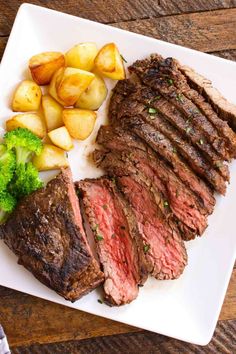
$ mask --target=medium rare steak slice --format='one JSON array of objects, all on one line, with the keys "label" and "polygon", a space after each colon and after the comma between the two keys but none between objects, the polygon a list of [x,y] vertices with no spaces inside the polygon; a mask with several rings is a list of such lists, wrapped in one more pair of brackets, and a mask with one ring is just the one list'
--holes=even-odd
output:
[{"label": "medium rare steak slice", "polygon": [[138,137],[130,132],[131,131],[124,130],[120,127],[102,126],[99,130],[97,137],[97,143],[101,144],[104,148],[113,151],[131,151],[131,158],[135,152],[143,151],[146,155],[146,159],[152,161],[152,165],[160,164],[165,167],[165,172],[161,173],[160,177],[164,178],[165,184],[167,180],[165,177],[170,175],[175,177],[175,180],[183,186],[182,189],[185,189],[187,194],[192,195],[191,199],[195,199],[195,204],[204,216],[206,210],[208,214],[211,214],[213,210],[215,203],[215,199],[211,192],[207,189],[205,189],[205,185],[203,185],[203,190],[201,194],[206,196],[203,198],[204,202],[203,204],[201,199],[198,193],[194,194],[191,188],[186,188],[184,181],[175,174],[173,170],[168,164],[164,162],[162,158],[157,154],[146,144]]},{"label": "medium rare steak slice", "polygon": [[97,262],[93,256],[90,249],[83,229],[78,200],[72,179],[70,169],[62,169],[61,173],[55,178],[48,183],[46,187],[33,193],[22,200],[19,204],[6,223],[0,229],[0,235],[8,246],[19,258],[18,263],[22,265],[30,271],[36,278],[49,287],[68,300],[74,301],[97,287],[104,279],[104,277]]},{"label": "medium rare steak slice", "polygon": [[195,104],[184,95],[182,94],[180,90],[173,85],[169,85],[169,78],[162,74],[159,63],[159,59],[158,55],[154,55],[149,58],[151,59],[140,60],[136,61],[133,65],[129,67],[130,72],[136,74],[141,80],[144,84],[159,92],[175,106],[179,110],[184,114],[186,118],[189,122],[189,127],[191,130],[191,126],[196,126],[202,133],[206,140],[211,143],[214,148],[216,152],[220,153],[225,159],[229,158],[227,150],[224,139],[220,136],[215,128],[207,119],[201,112]]},{"label": "medium rare steak slice", "polygon": [[119,192],[113,182],[106,178],[86,180],[75,183],[81,194],[86,216],[94,233],[99,257],[102,265],[105,277],[104,289],[106,301],[114,305],[120,305],[128,303],[135,299],[138,294],[138,285],[143,284],[147,276],[147,264],[144,253],[142,240],[138,231],[134,216],[128,204]]},{"label": "medium rare steak slice", "polygon": [[196,72],[191,68],[187,66],[180,66],[180,70],[186,77],[190,86],[196,90],[206,98],[206,99],[212,106],[218,114],[223,120],[227,121],[231,128],[236,132],[236,105],[226,100],[218,90],[212,86],[212,82]]},{"label": "medium rare steak slice", "polygon": [[118,185],[128,200],[135,214],[139,231],[142,236],[144,243],[144,250],[151,269],[150,271],[153,276],[158,279],[176,279],[181,275],[187,263],[187,255],[185,247],[178,230],[175,224],[165,218],[160,209],[157,205],[153,195],[147,187],[139,182],[132,176],[126,176],[122,177],[118,177],[117,180]]},{"label": "medium rare steak slice", "polygon": [[[143,152],[139,151],[132,154],[132,160],[129,159],[130,151],[124,152],[107,152],[100,150],[96,150],[94,153],[95,162],[107,172],[111,176],[119,177],[133,175],[139,180],[148,186],[148,187],[153,194],[158,205],[167,219],[171,219],[173,223],[175,223],[180,231],[181,237],[185,240],[192,240],[197,234],[201,234],[204,230],[206,226],[206,216],[200,214],[195,201],[191,194],[186,193],[186,188],[180,189],[180,186],[172,181],[165,183],[163,181],[152,167],[153,160],[146,161],[146,156],[144,156],[144,161],[142,161]],[[168,172],[165,177],[167,182],[169,177]]]}]

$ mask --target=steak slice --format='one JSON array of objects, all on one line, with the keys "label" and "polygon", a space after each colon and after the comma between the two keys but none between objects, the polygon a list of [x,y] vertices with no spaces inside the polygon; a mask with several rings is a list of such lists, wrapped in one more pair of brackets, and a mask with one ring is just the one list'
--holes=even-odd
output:
[{"label": "steak slice", "polygon": [[70,169],[62,169],[60,174],[48,183],[46,187],[33,193],[22,200],[5,224],[0,227],[0,234],[9,247],[19,258],[18,263],[22,265],[30,271],[39,280],[44,284],[54,290],[67,300],[75,301],[98,286],[105,279],[97,262],[93,256],[89,247],[82,224],[79,204],[72,179]]},{"label": "steak slice", "polygon": [[228,122],[229,126],[236,132],[236,105],[226,100],[218,90],[212,86],[212,82],[196,72],[191,68],[187,66],[180,66],[181,72],[185,75],[190,86],[196,90],[206,98],[206,99],[212,106],[220,117],[222,119]]},{"label": "steak slice", "polygon": [[[207,225],[206,224],[206,216],[201,214],[198,209],[195,200],[190,193],[186,193],[186,189],[180,184],[180,185],[167,174],[165,176],[166,184],[160,176],[163,172],[160,167],[160,175],[157,166],[157,173],[152,164],[155,161],[146,158],[148,157],[141,151],[130,153],[129,150],[121,152],[107,152],[100,150],[96,150],[94,153],[94,158],[97,165],[103,168],[111,176],[115,176],[119,177],[132,175],[145,184],[146,184],[155,197],[156,202],[161,209],[166,218],[171,219],[175,223],[176,223],[183,239],[187,241],[195,238],[196,234],[202,234]],[[132,154],[132,160],[128,159],[130,154]]]},{"label": "steak slice", "polygon": [[163,69],[170,77],[173,81],[174,85],[180,89],[182,93],[197,105],[197,106],[208,119],[215,127],[220,135],[224,138],[227,144],[227,148],[230,154],[230,157],[236,157],[236,135],[232,129],[229,126],[226,121],[222,120],[215,112],[212,107],[198,91],[191,88],[188,83],[187,78],[182,71],[182,67],[180,63],[175,59],[171,58],[162,59],[162,65]]},{"label": "steak slice", "polygon": [[150,272],[155,278],[163,280],[166,279],[176,279],[181,275],[187,263],[187,255],[185,247],[178,230],[175,224],[165,218],[157,204],[153,195],[147,187],[139,182],[132,176],[117,177],[117,183],[129,202],[134,212],[139,231],[142,236],[144,244],[144,251],[150,266]]},{"label": "steak slice", "polygon": [[169,78],[162,74],[159,63],[159,59],[158,55],[153,55],[150,59],[140,60],[136,61],[133,65],[129,67],[130,72],[136,74],[141,80],[144,84],[159,92],[179,110],[184,114],[189,123],[190,130],[192,126],[196,126],[203,135],[206,140],[211,143],[217,153],[225,159],[229,158],[227,150],[224,139],[218,135],[218,133],[214,126],[213,126],[201,112],[195,104],[184,95],[183,95],[181,91],[173,85],[169,85]]},{"label": "steak slice", "polygon": [[85,180],[75,183],[81,194],[86,216],[94,233],[98,253],[103,269],[105,277],[104,289],[106,301],[111,304],[116,305],[120,305],[128,303],[135,299],[138,294],[138,285],[143,284],[147,277],[147,265],[143,249],[143,243],[138,231],[134,216],[128,204],[119,192],[113,182],[106,178]]},{"label": "steak slice", "polygon": [[133,157],[134,152],[138,152],[143,151],[146,155],[146,159],[152,161],[152,165],[158,164],[160,162],[165,167],[165,171],[161,175],[165,182],[166,183],[165,175],[170,176],[168,175],[174,176],[176,181],[180,183],[189,195],[192,195],[191,199],[194,198],[198,208],[202,214],[205,214],[204,209],[206,210],[208,214],[212,213],[215,203],[215,199],[210,190],[203,184],[203,191],[199,194],[203,197],[201,198],[197,192],[195,195],[191,188],[186,188],[185,181],[186,177],[183,172],[182,178],[175,174],[172,167],[165,163],[163,159],[138,137],[133,134],[129,131],[121,129],[121,127],[102,126],[99,130],[97,137],[97,143],[102,145],[105,148],[112,151],[124,151],[130,149]]}]

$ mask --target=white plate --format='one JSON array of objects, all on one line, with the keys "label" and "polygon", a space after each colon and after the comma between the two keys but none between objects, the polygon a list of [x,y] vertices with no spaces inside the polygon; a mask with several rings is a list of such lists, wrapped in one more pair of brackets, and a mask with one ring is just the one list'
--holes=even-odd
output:
[{"label": "white plate", "polygon": [[[226,197],[218,197],[214,213],[209,219],[209,226],[203,237],[187,243],[189,262],[184,273],[180,279],[172,281],[157,281],[151,278],[140,291],[138,298],[131,304],[118,308],[111,308],[96,301],[100,296],[100,290],[95,291],[73,304],[64,300],[39,282],[27,271],[21,266],[17,265],[17,259],[7,247],[1,241],[0,246],[0,284],[11,288],[78,309],[176,338],[202,345],[206,345],[212,337],[223,301],[233,266],[236,252],[235,217],[236,183],[236,163],[231,164],[231,184],[228,189]],[[3,128],[5,119],[12,115],[9,105],[11,96],[16,84],[26,76],[27,61],[33,55],[39,52],[50,50],[65,51],[78,42],[92,41],[101,46],[107,42],[115,42],[130,65],[136,59],[143,58],[156,51],[164,56],[172,56],[178,58],[182,63],[190,65],[200,73],[211,79],[216,87],[232,102],[236,102],[236,64],[232,62],[185,48],[68,15],[28,4],[24,4],[19,11],[12,30],[2,61],[0,69],[0,114],[1,124]],[[69,158],[75,180],[80,178],[97,176],[101,173],[86,161],[86,155],[94,139],[99,125],[105,121],[105,104],[100,111],[96,128],[93,136],[83,143],[76,144],[75,149],[69,154]]]}]

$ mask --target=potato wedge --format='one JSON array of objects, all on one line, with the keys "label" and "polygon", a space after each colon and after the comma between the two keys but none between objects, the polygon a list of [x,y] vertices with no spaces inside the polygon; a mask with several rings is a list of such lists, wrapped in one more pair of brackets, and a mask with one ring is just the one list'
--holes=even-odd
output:
[{"label": "potato wedge", "polygon": [[96,110],[101,106],[107,95],[107,88],[103,79],[97,75],[95,73],[95,77],[94,79],[89,86],[80,96],[75,106],[80,108],[92,110]]},{"label": "potato wedge", "polygon": [[55,129],[48,133],[48,135],[51,140],[53,144],[62,149],[66,151],[68,151],[72,149],[73,147],[73,143],[68,131],[66,127],[65,126]]},{"label": "potato wedge", "polygon": [[34,82],[29,80],[25,80],[20,83],[15,92],[13,97],[12,106],[12,110],[16,112],[25,112],[38,110],[40,105],[42,93],[40,87]]},{"label": "potato wedge", "polygon": [[63,110],[63,120],[68,131],[71,136],[76,139],[80,140],[84,140],[89,137],[89,136],[92,132],[93,131],[96,119],[96,112],[89,110],[78,109],[74,108],[75,109],[67,109]]},{"label": "potato wedge", "polygon": [[39,85],[45,85],[49,84],[51,80],[54,73],[60,68],[64,66],[65,66],[65,58],[63,54],[59,52],[44,52],[39,54],[38,54],[30,58],[29,63],[29,67],[33,80]]},{"label": "potato wedge", "polygon": [[51,83],[50,81],[49,92],[50,96],[51,96],[58,102],[63,106],[66,106],[66,103],[58,97],[57,91],[57,87],[62,78],[65,68],[60,68],[60,69],[56,71],[52,78]]},{"label": "potato wedge", "polygon": [[49,95],[44,95],[42,98],[42,107],[44,115],[47,128],[48,131],[50,131],[60,127],[63,126],[62,114],[63,108],[62,106]]},{"label": "potato wedge", "polygon": [[95,75],[94,74],[87,71],[69,67],[67,67],[64,71],[63,75],[60,81],[56,83],[57,94],[60,99],[64,102],[65,102],[67,106],[70,106],[75,104],[81,94],[85,91],[92,81],[94,79]]},{"label": "potato wedge", "polygon": [[120,80],[125,79],[125,71],[123,63],[123,61],[119,52],[118,49],[114,43],[108,43],[103,47],[101,48],[96,57],[94,62],[95,66],[95,71],[97,71],[103,75],[103,76],[116,80]]},{"label": "potato wedge", "polygon": [[35,167],[40,171],[44,171],[58,169],[64,167],[68,167],[69,165],[68,159],[66,157],[64,150],[61,149],[53,145],[49,144],[45,144],[42,151],[39,156],[34,156],[33,161],[32,161]]},{"label": "potato wedge", "polygon": [[84,70],[89,71],[93,70],[94,64],[94,60],[98,52],[98,50],[96,44],[87,42],[88,43],[81,43],[76,45],[69,50],[65,55],[66,62],[66,66],[67,66]]},{"label": "potato wedge", "polygon": [[43,121],[39,115],[35,113],[22,113],[24,114],[19,114],[14,116],[10,119],[6,121],[6,130],[9,131],[13,130],[20,127],[22,128],[26,128],[33,132],[36,135],[41,138],[45,138],[46,132],[45,126]]}]

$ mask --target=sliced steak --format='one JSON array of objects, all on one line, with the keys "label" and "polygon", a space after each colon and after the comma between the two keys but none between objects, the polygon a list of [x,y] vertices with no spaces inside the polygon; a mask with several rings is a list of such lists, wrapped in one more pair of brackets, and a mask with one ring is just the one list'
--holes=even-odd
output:
[{"label": "sliced steak", "polygon": [[0,229],[0,234],[8,246],[19,258],[18,263],[22,265],[34,274],[36,278],[49,287],[68,300],[74,301],[97,287],[105,279],[97,262],[93,256],[88,244],[82,224],[79,204],[72,180],[70,169],[63,169],[59,175],[48,183],[46,187],[33,193],[22,200],[19,204],[6,223]]},{"label": "sliced steak", "polygon": [[[180,154],[194,171],[200,176],[207,180],[218,191],[218,185],[224,185],[224,179],[229,182],[229,173],[228,166],[224,165],[222,161],[218,160],[217,162],[221,163],[221,164],[216,172],[215,167],[213,167],[203,158],[197,149],[182,138],[181,134],[157,111],[150,111],[154,113],[149,113],[149,108],[142,104],[136,101],[134,104],[131,103],[129,98],[127,98],[122,105],[121,112],[124,105],[129,107],[131,104],[132,108],[129,113],[133,120],[136,115],[138,115],[148,124],[151,124],[155,129],[159,131],[168,139],[169,139],[174,146],[175,152]],[[125,109],[128,115],[128,109]]]},{"label": "sliced steak", "polygon": [[218,90],[212,86],[212,82],[196,72],[191,68],[187,66],[180,66],[180,70],[186,77],[190,86],[196,90],[206,98],[206,99],[212,106],[220,117],[222,119],[228,122],[229,126],[236,132],[236,105],[226,100]]},{"label": "sliced steak", "polygon": [[173,222],[166,219],[157,205],[153,195],[145,185],[140,183],[132,176],[126,176],[122,177],[118,177],[117,180],[118,185],[128,200],[135,214],[139,231],[142,236],[144,243],[144,251],[151,267],[151,274],[158,279],[176,279],[181,275],[187,263],[187,255],[185,247],[178,230]]},{"label": "sliced steak", "polygon": [[140,61],[136,61],[133,65],[129,67],[130,72],[138,75],[138,76],[144,84],[159,92],[179,110],[184,114],[186,118],[189,122],[189,128],[195,126],[203,135],[206,140],[211,143],[215,150],[219,154],[226,159],[229,158],[227,150],[224,139],[218,135],[218,133],[214,126],[213,126],[201,112],[195,104],[184,95],[183,95],[181,91],[173,85],[169,85],[169,78],[162,74],[159,63],[159,56],[154,55],[149,59],[142,60]]},{"label": "sliced steak", "polygon": [[[178,131],[180,136],[183,136],[188,142],[193,144],[213,166],[218,170],[228,179],[228,170],[227,166],[224,166],[222,158],[218,155],[214,148],[208,143],[206,139],[203,139],[203,135],[193,126],[189,126],[190,121],[183,117],[180,111],[175,108],[169,101],[155,91],[148,87],[141,85],[136,85],[134,89],[134,83],[130,83],[131,88],[129,96],[126,90],[126,94],[121,101],[120,97],[122,96],[123,86],[127,87],[127,79],[125,84],[121,81],[119,81],[115,88],[111,99],[113,110],[109,114],[112,118],[113,124],[124,115],[130,115],[130,109],[132,106],[132,113],[133,115],[133,110],[139,103],[143,103],[147,107],[147,111],[150,110],[155,111],[155,110],[168,120]],[[130,101],[136,101],[136,104],[130,104]],[[150,119],[154,117],[150,115]],[[227,124],[221,120],[222,123]],[[231,131],[234,134],[232,130],[228,127]]]},{"label": "sliced steak", "polygon": [[129,150],[121,152],[107,152],[100,150],[96,150],[94,153],[95,162],[106,171],[110,175],[119,177],[133,175],[139,180],[146,184],[155,197],[156,202],[161,209],[166,218],[171,220],[176,223],[181,233],[181,237],[185,240],[191,240],[197,235],[201,235],[207,226],[206,215],[201,213],[194,198],[179,181],[175,179],[175,175],[170,173],[164,168],[159,164],[149,158],[147,160],[147,156],[143,151],[130,152]]},{"label": "sliced steak", "polygon": [[141,285],[146,279],[148,270],[143,249],[143,244],[132,212],[128,204],[118,191],[114,183],[106,178],[86,180],[75,183],[82,195],[82,200],[88,220],[94,233],[99,257],[102,265],[105,277],[104,289],[106,301],[114,305],[120,305],[128,303],[135,299],[138,294],[138,285]]},{"label": "sliced steak", "polygon": [[167,73],[173,81],[174,85],[179,88],[184,95],[197,105],[197,106],[208,119],[215,127],[220,135],[225,139],[230,156],[231,157],[236,157],[236,135],[232,129],[229,126],[226,121],[222,120],[215,112],[212,107],[198,91],[191,88],[188,83],[186,76],[181,72],[182,66],[176,59],[168,58],[162,61],[163,65],[164,72],[168,72]]},{"label": "sliced steak", "polygon": [[[147,160],[151,159],[153,166],[154,164],[154,160],[157,165],[161,160],[162,166],[165,166],[165,172],[161,175],[164,179],[165,173],[170,174],[175,177],[176,181],[182,184],[188,194],[191,194],[195,200],[198,206],[199,210],[205,209],[209,214],[212,213],[215,203],[215,199],[211,192],[204,183],[200,182],[200,186],[195,188],[197,191],[201,185],[202,190],[199,195],[198,193],[194,194],[194,188],[191,186],[195,184],[196,177],[194,177],[193,182],[190,184],[190,188],[186,188],[185,183],[187,176],[184,172],[185,168],[180,170],[180,176],[175,174],[172,167],[169,167],[157,153],[136,136],[129,131],[120,129],[122,128],[120,127],[102,126],[99,131],[97,137],[97,142],[107,149],[113,151],[123,151],[128,149],[131,150],[133,157],[133,152],[137,151],[142,151],[146,153],[146,158]],[[203,211],[200,213],[204,214]]]}]

